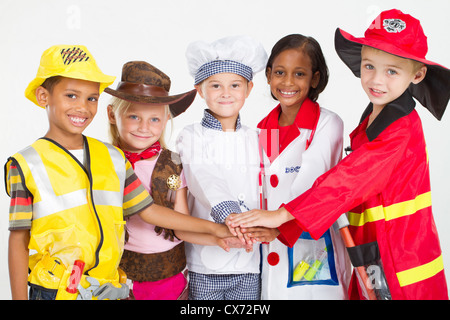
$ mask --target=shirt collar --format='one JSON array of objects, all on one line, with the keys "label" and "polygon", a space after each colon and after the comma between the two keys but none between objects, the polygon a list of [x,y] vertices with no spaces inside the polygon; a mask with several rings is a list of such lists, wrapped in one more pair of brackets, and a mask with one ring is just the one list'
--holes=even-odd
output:
[{"label": "shirt collar", "polygon": [[[295,120],[293,124],[298,128],[302,128],[306,129],[313,130],[317,122],[317,119],[320,113],[319,105],[308,98],[306,98],[299,110],[296,116]],[[270,112],[267,117],[262,120],[258,125],[258,128],[263,129],[273,129],[278,128],[278,122],[281,111],[281,106],[280,104]]]},{"label": "shirt collar", "polygon": [[[377,117],[366,130],[366,134],[370,142],[373,140],[391,124],[397,120],[409,114],[414,110],[415,106],[415,102],[407,89],[400,97],[390,103],[386,105]],[[368,117],[373,110],[373,104],[369,103],[360,120],[360,124]]]},{"label": "shirt collar", "polygon": [[[219,131],[223,131],[222,125],[221,125],[220,121],[215,118],[210,112],[207,108],[204,111],[204,116],[201,122],[201,125],[206,128]],[[240,115],[238,115],[235,129],[236,131],[242,128],[241,127]]]}]

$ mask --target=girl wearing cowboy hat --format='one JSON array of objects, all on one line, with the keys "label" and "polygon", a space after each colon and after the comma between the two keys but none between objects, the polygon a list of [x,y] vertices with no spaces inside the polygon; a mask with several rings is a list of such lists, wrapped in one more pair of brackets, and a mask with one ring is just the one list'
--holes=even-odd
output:
[{"label": "girl wearing cowboy hat", "polygon": [[[112,144],[121,148],[133,167],[137,176],[156,203],[188,215],[187,190],[181,163],[178,155],[166,148],[163,135],[165,127],[169,119],[182,113],[190,106],[196,95],[195,90],[176,95],[169,95],[171,82],[168,76],[152,65],[144,61],[131,61],[123,65],[121,81],[116,90],[107,87],[105,91],[113,96],[108,111]],[[132,288],[129,298],[139,300],[166,300],[185,299],[187,291],[187,280],[184,272],[186,265],[183,240],[208,245],[218,245],[225,250],[229,249],[225,241],[212,235],[175,231],[161,228],[145,222],[138,215],[127,218],[126,231],[126,241],[120,266],[126,273]],[[228,245],[232,239],[228,239]]]},{"label": "girl wearing cowboy hat", "polygon": [[[350,135],[352,152],[331,170],[318,178],[312,187],[302,195],[272,213],[257,211],[230,218],[230,224],[245,227],[256,225],[275,227],[294,218],[299,232],[308,231],[313,238],[319,238],[336,220],[342,213],[348,212],[349,228],[360,257],[350,257],[354,266],[369,267],[374,273],[370,275],[370,285],[379,299],[449,299],[441,249],[432,211],[428,158],[421,122],[415,107],[414,97],[440,121],[450,98],[450,73],[448,69],[425,58],[427,51],[427,41],[418,19],[395,9],[381,13],[361,38],[354,37],[338,28],[335,35],[335,45],[338,55],[357,77],[361,77],[361,84],[370,101],[356,129]],[[349,292],[352,299],[364,299],[368,297],[354,274]],[[284,234],[287,243],[295,243],[298,233]],[[387,280],[383,286],[379,280]]]}]

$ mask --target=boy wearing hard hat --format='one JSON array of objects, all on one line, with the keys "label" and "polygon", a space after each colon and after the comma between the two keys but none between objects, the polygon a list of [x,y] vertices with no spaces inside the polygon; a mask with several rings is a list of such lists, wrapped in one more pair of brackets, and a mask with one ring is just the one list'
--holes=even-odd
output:
[{"label": "boy wearing hard hat", "polygon": [[56,45],[43,52],[36,78],[30,83],[25,92],[27,98],[47,111],[49,128],[45,136],[9,158],[5,166],[6,191],[11,198],[10,213],[9,265],[12,299],[27,299],[27,281],[30,286],[30,299],[119,299],[128,297],[128,288],[118,267],[123,250],[125,217],[138,213],[147,222],[167,228],[208,233],[224,237],[228,233],[225,226],[184,215],[154,204],[152,198],[141,184],[122,151],[108,144],[83,135],[83,131],[91,122],[96,114],[99,94],[116,79],[102,73],[89,51],[83,46]]}]

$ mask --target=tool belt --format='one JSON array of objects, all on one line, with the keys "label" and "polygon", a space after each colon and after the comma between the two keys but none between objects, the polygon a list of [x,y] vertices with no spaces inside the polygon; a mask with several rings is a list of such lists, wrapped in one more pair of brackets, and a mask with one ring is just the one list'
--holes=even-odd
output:
[{"label": "tool belt", "polygon": [[66,267],[59,257],[52,257],[47,253],[34,265],[28,279],[30,286],[33,286],[56,292],[56,300],[95,299],[119,299],[128,296],[128,287],[123,284],[126,280],[125,274],[119,268],[119,282],[106,279],[96,279],[84,274],[79,274],[80,280],[76,287],[74,292],[68,292],[67,288],[70,282],[70,279],[74,266]]},{"label": "tool belt", "polygon": [[47,253],[42,256],[39,261],[29,266],[31,271],[28,278],[29,283],[38,287],[41,287],[52,290],[56,290],[59,288],[61,280],[64,278],[67,269],[63,262],[57,257],[52,257]]},{"label": "tool belt", "polygon": [[124,250],[120,264],[120,268],[124,270],[128,278],[134,281],[142,282],[147,281],[156,281],[168,278],[177,274],[183,271],[186,265],[186,258],[185,256],[184,241],[170,250],[161,253],[145,254],[135,252],[127,250]]}]

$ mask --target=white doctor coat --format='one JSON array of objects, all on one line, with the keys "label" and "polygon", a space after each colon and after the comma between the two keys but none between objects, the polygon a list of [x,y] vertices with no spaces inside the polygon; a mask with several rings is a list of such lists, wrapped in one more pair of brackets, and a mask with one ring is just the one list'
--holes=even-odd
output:
[{"label": "white doctor coat", "polygon": [[[330,228],[320,240],[314,242],[305,232],[291,249],[277,239],[268,244],[262,244],[262,299],[348,299],[347,291],[351,273],[351,264],[348,258],[345,247],[338,231]],[[283,141],[279,141],[283,148],[278,155],[272,151],[268,154],[267,147],[262,150],[265,170],[264,182],[265,184],[268,210],[276,210],[283,204],[295,198],[311,187],[315,179],[335,165],[340,161],[342,154],[343,123],[338,115],[311,102],[307,99],[302,106],[294,124],[298,127],[299,135],[295,137],[291,137],[291,141],[283,146]],[[314,262],[327,246],[324,262],[315,265],[321,267],[313,279],[294,279],[295,268],[303,261],[309,264],[310,270]],[[278,116],[281,111],[279,105],[258,125],[262,129],[260,136],[265,134],[264,130],[275,129],[278,123]],[[321,116],[314,121],[313,112]]]}]

